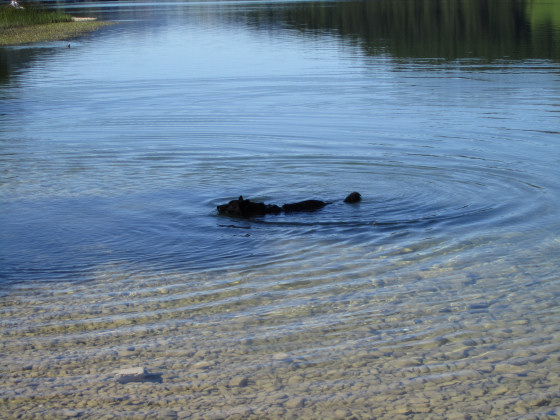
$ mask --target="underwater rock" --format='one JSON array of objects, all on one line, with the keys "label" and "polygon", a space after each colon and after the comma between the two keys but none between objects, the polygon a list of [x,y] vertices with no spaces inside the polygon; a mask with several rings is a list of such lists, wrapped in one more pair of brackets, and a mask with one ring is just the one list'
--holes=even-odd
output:
[{"label": "underwater rock", "polygon": [[[236,217],[242,217],[247,218],[257,216],[263,216],[267,214],[279,214],[283,212],[287,213],[300,212],[312,212],[320,209],[330,203],[319,200],[307,200],[299,202],[285,204],[281,207],[274,204],[266,204],[262,202],[254,202],[244,199],[241,195],[237,200],[233,200],[226,204],[217,205],[218,214]],[[357,192],[353,192],[344,199],[344,203],[355,203],[361,201],[361,195]]]},{"label": "underwater rock", "polygon": [[246,387],[249,381],[247,377],[245,376],[235,376],[237,377],[233,377],[229,382],[228,385],[230,388],[239,387]]},{"label": "underwater rock", "polygon": [[116,370],[113,373],[117,382],[122,383],[136,382],[140,382],[146,379],[149,375],[148,371],[143,367],[136,367],[132,368],[128,368]]}]

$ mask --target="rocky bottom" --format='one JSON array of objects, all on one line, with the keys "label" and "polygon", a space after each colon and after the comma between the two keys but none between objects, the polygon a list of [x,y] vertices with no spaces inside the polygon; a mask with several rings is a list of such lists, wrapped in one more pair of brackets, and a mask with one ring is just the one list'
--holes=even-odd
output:
[{"label": "rocky bottom", "polygon": [[100,268],[93,281],[77,285],[21,284],[6,290],[0,299],[1,355],[0,411],[2,418],[214,418],[419,419],[556,418],[560,417],[560,335],[557,281],[536,285],[526,274],[527,266],[515,266],[505,261],[492,263],[493,276],[479,276],[486,264],[470,270],[457,270],[453,260],[412,272],[401,269],[407,262],[394,254],[395,263],[384,272],[347,267],[338,273],[328,267],[300,266],[299,277],[287,278],[285,268],[248,267],[244,272],[203,272],[196,274],[127,273],[117,266]]}]

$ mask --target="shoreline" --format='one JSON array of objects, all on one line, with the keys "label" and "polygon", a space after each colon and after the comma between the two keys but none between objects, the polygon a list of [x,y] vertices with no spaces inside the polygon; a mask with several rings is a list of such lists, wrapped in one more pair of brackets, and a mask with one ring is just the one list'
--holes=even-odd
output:
[{"label": "shoreline", "polygon": [[23,45],[41,42],[57,41],[69,39],[85,35],[102,27],[113,24],[113,22],[98,21],[96,18],[81,18],[73,17],[71,22],[62,22],[34,25],[5,29],[0,36],[0,47]]}]

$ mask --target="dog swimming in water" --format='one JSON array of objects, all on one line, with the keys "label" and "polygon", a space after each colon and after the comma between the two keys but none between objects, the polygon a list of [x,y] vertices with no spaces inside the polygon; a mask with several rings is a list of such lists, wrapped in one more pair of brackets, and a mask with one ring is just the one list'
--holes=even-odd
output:
[{"label": "dog swimming in water", "polygon": [[[331,203],[318,200],[307,200],[294,203],[288,203],[281,206],[274,204],[266,204],[262,202],[255,202],[245,199],[241,195],[238,199],[233,200],[226,204],[218,205],[217,208],[219,214],[228,216],[248,218],[258,216],[263,216],[269,214],[276,215],[282,213],[309,212],[314,212]],[[345,203],[352,204],[359,202],[361,199],[361,194],[357,192],[351,192],[344,200]]]}]

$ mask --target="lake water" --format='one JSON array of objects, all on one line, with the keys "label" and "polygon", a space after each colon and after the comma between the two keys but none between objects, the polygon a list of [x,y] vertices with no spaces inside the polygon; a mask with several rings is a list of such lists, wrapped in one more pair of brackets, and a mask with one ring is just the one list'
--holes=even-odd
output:
[{"label": "lake water", "polygon": [[[560,7],[546,0],[372,1],[364,2],[236,1],[118,2],[49,2],[76,16],[92,16],[117,23],[79,39],[0,49],[0,350],[0,417],[177,418],[559,418],[560,405]],[[318,212],[239,219],[217,216],[216,206],[238,197],[279,204],[312,198],[333,202]],[[127,384],[115,380],[115,369],[145,367],[150,374]],[[364,200],[351,206],[341,201],[351,191],[360,191]]]}]

